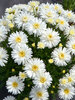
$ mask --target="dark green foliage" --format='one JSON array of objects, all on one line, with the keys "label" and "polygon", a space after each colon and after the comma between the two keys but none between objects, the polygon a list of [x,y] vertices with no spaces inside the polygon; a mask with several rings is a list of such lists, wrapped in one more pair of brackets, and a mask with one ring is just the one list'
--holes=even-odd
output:
[{"label": "dark green foliage", "polygon": [[74,11],[75,9],[75,0],[63,0],[63,5],[64,9],[65,9],[68,10],[66,9]]}]

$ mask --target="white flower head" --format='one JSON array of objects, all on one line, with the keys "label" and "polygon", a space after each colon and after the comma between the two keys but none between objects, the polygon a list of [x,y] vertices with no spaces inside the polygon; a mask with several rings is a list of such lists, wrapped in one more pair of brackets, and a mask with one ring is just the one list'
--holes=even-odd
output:
[{"label": "white flower head", "polygon": [[47,90],[43,88],[41,88],[33,87],[30,93],[30,98],[32,98],[32,100],[48,100],[49,95],[48,94]]},{"label": "white flower head", "polygon": [[5,66],[6,62],[7,64],[8,56],[7,51],[1,47],[0,48],[0,66]]},{"label": "white flower head", "polygon": [[35,87],[42,88],[45,87],[43,88],[48,88],[51,84],[52,83],[52,79],[51,75],[47,72],[43,72],[41,73],[37,73],[37,76],[34,78],[33,83],[37,86]]},{"label": "white flower head", "polygon": [[58,19],[57,26],[56,27],[60,29],[62,31],[63,31],[67,28],[66,27],[70,26],[69,25],[65,18],[64,17],[60,17],[55,20],[57,21]]},{"label": "white flower head", "polygon": [[37,58],[31,58],[33,59],[29,59],[29,61],[25,64],[25,68],[24,68],[28,76],[28,77],[32,78],[36,77],[36,74],[40,72],[45,72],[45,65],[43,61]]},{"label": "white flower head", "polygon": [[38,42],[37,46],[39,50],[40,49],[44,49],[45,48],[45,44],[42,42]]},{"label": "white flower head", "polygon": [[36,7],[41,3],[38,1],[32,1],[28,2],[28,6],[29,5],[32,7]]},{"label": "white flower head", "polygon": [[68,74],[66,74],[66,78],[68,79],[68,84],[70,85],[74,85],[75,83],[75,75],[72,73]]},{"label": "white flower head", "polygon": [[75,94],[75,90],[73,86],[67,86],[69,85],[65,86],[59,87],[58,94],[61,99],[66,100],[71,100]]},{"label": "white flower head", "polygon": [[26,80],[24,79],[28,77],[27,76],[25,72],[19,72],[19,78],[23,80]]},{"label": "white flower head", "polygon": [[24,65],[28,59],[29,60],[32,56],[32,52],[31,47],[30,49],[27,45],[23,44],[25,45],[21,45],[20,47],[13,49],[12,54],[11,53],[13,60],[14,58],[15,63],[18,63],[18,65],[23,64]]},{"label": "white flower head", "polygon": [[64,15],[63,15],[68,22],[73,22],[75,18],[74,15],[75,14],[71,11],[67,11],[69,10],[65,11],[64,10]]},{"label": "white flower head", "polygon": [[59,86],[64,86],[68,85],[68,81],[67,77],[64,77],[60,79],[59,82]]},{"label": "white flower head", "polygon": [[44,21],[43,23],[42,20],[37,18],[33,18],[27,25],[26,28],[27,26],[26,30],[30,33],[28,34],[33,34],[34,32],[34,35],[40,35],[42,31],[46,29],[46,25]]},{"label": "white flower head", "polygon": [[7,86],[8,92],[9,92],[15,95],[18,94],[19,94],[23,91],[24,87],[24,84],[22,80],[16,76],[11,76],[13,77],[9,77],[6,83],[6,88]]},{"label": "white flower head", "polygon": [[70,69],[69,73],[70,71],[70,74],[75,75],[75,65]]},{"label": "white flower head", "polygon": [[28,22],[34,18],[33,16],[26,12],[22,12],[17,15],[16,16],[15,20],[16,26],[20,29],[22,26],[22,29],[25,29]]},{"label": "white flower head", "polygon": [[56,15],[57,17],[56,13],[57,12],[55,12],[51,9],[47,10],[42,10],[40,13],[41,18],[46,19],[51,18],[55,18]]},{"label": "white flower head", "polygon": [[53,9],[54,7],[54,10],[60,14],[62,14],[63,9],[62,5],[58,4],[54,4]]},{"label": "white flower head", "polygon": [[7,33],[7,29],[3,26],[0,26],[0,42],[5,41],[5,40],[7,36],[6,37]]},{"label": "white flower head", "polygon": [[40,13],[42,10],[49,10],[50,8],[50,4],[47,2],[48,3],[44,3],[40,4],[39,9]]},{"label": "white flower head", "polygon": [[69,26],[68,28],[67,26],[64,32],[64,34],[69,36],[69,38],[70,38],[74,37],[75,39],[75,27],[73,26]]},{"label": "white flower head", "polygon": [[14,96],[8,96],[3,99],[4,100],[16,100]]},{"label": "white flower head", "polygon": [[71,53],[75,55],[75,39],[71,39],[67,42],[66,46]]},{"label": "white flower head", "polygon": [[51,48],[56,46],[60,41],[60,37],[58,33],[58,32],[53,31],[53,30],[48,28],[48,29],[44,31],[40,37],[40,39],[45,45],[45,47]]},{"label": "white flower head", "polygon": [[19,46],[24,44],[28,42],[27,35],[23,32],[21,31],[17,32],[16,30],[16,33],[12,33],[10,36],[8,40],[11,48],[15,48],[19,47]]},{"label": "white flower head", "polygon": [[60,47],[59,48],[55,48],[53,52],[52,53],[52,57],[54,61],[54,64],[60,66],[66,66],[69,61],[70,61],[71,57],[69,50],[66,49],[68,48],[63,47],[65,48]]}]

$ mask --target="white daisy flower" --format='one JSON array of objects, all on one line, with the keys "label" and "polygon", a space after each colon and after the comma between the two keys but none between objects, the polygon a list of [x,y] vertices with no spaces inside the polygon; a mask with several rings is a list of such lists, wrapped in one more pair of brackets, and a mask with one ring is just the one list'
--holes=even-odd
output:
[{"label": "white daisy flower", "polygon": [[75,75],[71,73],[70,74],[66,74],[66,78],[68,79],[68,84],[70,85],[74,85],[75,83]]},{"label": "white daisy flower", "polygon": [[16,100],[14,96],[8,96],[3,99],[4,100]]},{"label": "white daisy flower", "polygon": [[8,20],[4,17],[6,16],[2,17],[2,19],[0,19],[0,26],[4,26],[7,30],[8,31],[9,31],[8,26]]},{"label": "white daisy flower", "polygon": [[22,26],[22,29],[25,29],[28,22],[34,18],[34,17],[29,14],[30,13],[24,12],[22,12],[17,15],[16,16],[15,20],[16,26],[20,29]]},{"label": "white daisy flower", "polygon": [[63,16],[70,22],[73,22],[75,18],[74,17],[74,13],[71,11],[67,11],[69,10],[65,11]]},{"label": "white daisy flower", "polygon": [[75,55],[75,39],[72,39],[68,41],[66,45],[66,46],[71,53]]},{"label": "white daisy flower", "polygon": [[10,14],[6,13],[5,18],[9,21],[13,21],[14,19],[14,14]]},{"label": "white daisy flower", "polygon": [[75,75],[75,64],[70,70],[70,74]]},{"label": "white daisy flower", "polygon": [[57,19],[58,19],[57,26],[55,26],[61,30],[61,31],[65,30],[65,28],[69,26],[68,22],[64,19],[66,18],[60,17],[55,20],[57,21]]},{"label": "white daisy flower", "polygon": [[41,88],[33,87],[30,93],[30,98],[32,98],[32,100],[48,100],[49,95],[48,94],[47,90],[43,88]]},{"label": "white daisy flower", "polygon": [[28,59],[29,61],[29,57],[30,59],[32,55],[32,51],[30,47],[29,49],[27,45],[21,45],[20,47],[13,49],[12,54],[11,53],[13,60],[14,58],[15,63],[18,63],[18,65],[23,64],[24,65],[25,64]]},{"label": "white daisy flower", "polygon": [[35,87],[42,88],[45,87],[43,88],[48,88],[51,84],[52,83],[52,79],[51,75],[47,72],[43,72],[41,73],[37,73],[36,77],[34,78],[33,83],[37,86]]},{"label": "white daisy flower", "polygon": [[54,4],[53,6],[53,10],[58,14],[56,15],[61,15],[61,17],[64,13],[64,10],[62,6],[63,5],[58,4]]},{"label": "white daisy flower", "polygon": [[19,5],[14,5],[13,8],[14,9],[16,10],[16,13],[23,11],[27,11],[27,5],[25,4],[17,4]]},{"label": "white daisy flower", "polygon": [[53,10],[49,9],[50,10],[43,10],[40,12],[40,16],[44,19],[52,18],[56,18],[54,17],[57,16],[55,12]]},{"label": "white daisy flower", "polygon": [[5,40],[7,36],[6,37],[7,33],[7,29],[3,26],[0,26],[0,42],[4,41]]},{"label": "white daisy flower", "polygon": [[32,1],[28,2],[28,6],[29,5],[32,7],[36,7],[41,3],[38,1]]},{"label": "white daisy flower", "polygon": [[64,85],[63,87],[59,87],[58,94],[61,99],[66,100],[71,100],[75,94],[75,90],[73,86],[67,86],[65,87]]},{"label": "white daisy flower", "polygon": [[69,39],[70,38],[74,37],[75,39],[75,27],[73,26],[69,26],[68,28],[67,26],[64,32],[65,35],[69,35]]},{"label": "white daisy flower", "polygon": [[25,79],[27,76],[25,72],[19,72],[19,78],[23,80],[25,80]]},{"label": "white daisy flower", "polygon": [[28,34],[33,34],[34,32],[34,35],[40,35],[42,31],[46,29],[46,25],[44,21],[43,23],[41,19],[33,18],[35,19],[31,19],[33,20],[31,21],[27,24],[27,28],[25,29],[30,33]]},{"label": "white daisy flower", "polygon": [[47,2],[46,4],[44,3],[40,4],[39,9],[40,14],[42,10],[49,10],[51,5]]},{"label": "white daisy flower", "polygon": [[10,8],[6,8],[5,12],[9,14],[15,14],[16,11],[17,10],[12,7],[8,7]]},{"label": "white daisy flower", "polygon": [[59,48],[55,48],[53,52],[52,53],[52,57],[54,61],[55,65],[60,66],[66,66],[69,61],[70,61],[71,57],[70,53],[68,49],[64,47],[65,48],[60,47]]},{"label": "white daisy flower", "polygon": [[56,25],[55,18],[47,18],[46,21],[48,23],[54,25]]},{"label": "white daisy flower", "polygon": [[9,77],[6,83],[6,88],[7,86],[8,92],[9,92],[15,95],[18,94],[19,94],[23,91],[24,87],[24,84],[22,80],[16,76],[11,76],[13,77]]},{"label": "white daisy flower", "polygon": [[21,31],[17,32],[16,30],[16,33],[12,33],[9,38],[8,40],[11,48],[19,47],[19,46],[24,44],[28,42],[27,35],[23,32]]},{"label": "white daisy flower", "polygon": [[53,30],[48,28],[47,30],[46,28],[46,32],[45,30],[40,37],[41,42],[43,42],[44,43],[46,47],[50,48],[54,47],[60,42],[60,38],[58,32],[53,31]]},{"label": "white daisy flower", "polygon": [[39,49],[44,49],[45,48],[45,44],[42,42],[38,42],[37,47]]},{"label": "white daisy flower", "polygon": [[0,66],[5,66],[6,62],[7,64],[8,56],[7,51],[1,47],[0,48]]},{"label": "white daisy flower", "polygon": [[37,58],[33,58],[31,59],[25,64],[25,68],[24,68],[28,76],[28,77],[33,78],[35,77],[37,73],[41,72],[45,72],[45,65],[43,61]]},{"label": "white daisy flower", "polygon": [[60,79],[59,82],[59,86],[64,86],[68,85],[68,81],[67,77],[64,77]]}]

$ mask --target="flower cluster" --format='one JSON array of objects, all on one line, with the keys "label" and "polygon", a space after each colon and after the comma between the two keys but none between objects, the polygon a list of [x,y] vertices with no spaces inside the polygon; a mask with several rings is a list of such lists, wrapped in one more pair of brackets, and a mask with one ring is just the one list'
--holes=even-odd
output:
[{"label": "flower cluster", "polygon": [[37,1],[29,1],[27,5],[25,4],[14,5],[13,7],[8,8],[5,10],[5,14],[0,20],[0,66],[1,81],[6,81],[6,87],[9,93],[12,93],[13,95],[17,95],[16,98],[10,95],[4,98],[3,100],[30,100],[28,99],[35,100],[49,100],[49,95],[54,97],[55,94],[58,93],[59,97],[64,100],[70,100],[73,96],[75,92],[74,83],[75,85],[75,65],[74,67],[75,61],[75,15],[72,11],[64,10],[61,4],[55,4],[43,3],[41,4]]}]

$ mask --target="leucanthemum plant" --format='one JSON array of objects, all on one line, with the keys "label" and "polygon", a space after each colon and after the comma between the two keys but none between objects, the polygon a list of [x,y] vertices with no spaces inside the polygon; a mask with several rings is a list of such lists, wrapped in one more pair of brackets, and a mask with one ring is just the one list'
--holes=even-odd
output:
[{"label": "leucanthemum plant", "polygon": [[10,95],[4,98],[3,100],[50,100],[50,96],[52,98],[56,98],[57,93],[58,94],[60,99],[67,100],[71,100],[73,97],[75,93],[75,86],[74,88],[75,82],[75,16],[74,12],[68,10],[64,10],[61,4],[54,4],[44,3],[40,4],[40,2],[36,1],[31,1],[27,3],[29,4],[23,4],[15,5],[12,7],[8,8],[5,10],[5,14],[0,20],[0,80],[2,84],[0,87],[4,86],[4,84],[6,88],[10,94]]}]

